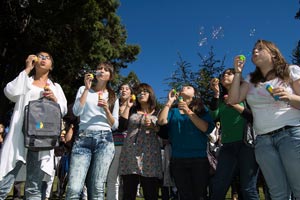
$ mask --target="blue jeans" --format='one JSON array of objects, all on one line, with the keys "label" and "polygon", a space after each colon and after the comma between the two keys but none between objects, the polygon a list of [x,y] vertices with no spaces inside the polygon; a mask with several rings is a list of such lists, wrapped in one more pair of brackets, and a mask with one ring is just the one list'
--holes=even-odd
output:
[{"label": "blue jeans", "polygon": [[[39,152],[33,151],[28,150],[26,161],[26,174],[27,172],[25,187],[25,193],[26,199],[39,200],[41,199],[41,193],[42,181],[45,175],[45,173],[40,169],[41,163],[42,162],[38,160],[38,156]],[[16,164],[15,168],[4,177],[2,181],[0,181],[0,200],[5,199],[5,198],[9,193],[22,166],[22,162],[18,161]]]},{"label": "blue jeans", "polygon": [[85,132],[80,132],[74,143],[71,154],[69,177],[67,189],[66,199],[79,199],[85,182],[87,187],[89,199],[104,199],[105,185],[109,167],[113,158],[114,154],[114,145],[111,131],[87,131]]},{"label": "blue jeans", "polygon": [[224,200],[227,192],[237,171],[240,179],[240,186],[243,199],[248,200],[258,200],[259,198],[256,185],[257,181],[258,173],[258,166],[256,162],[254,153],[254,149],[245,145],[242,141],[237,142],[225,143],[221,148],[217,160],[218,161],[217,165],[216,172],[212,179],[212,191],[211,200]]},{"label": "blue jeans", "polygon": [[299,174],[300,166],[300,127],[296,127],[285,130],[273,135],[261,135],[257,136],[255,147],[255,152],[257,161],[261,169],[269,189],[272,200],[276,200],[289,199],[291,191],[296,199],[300,199],[300,172]]}]

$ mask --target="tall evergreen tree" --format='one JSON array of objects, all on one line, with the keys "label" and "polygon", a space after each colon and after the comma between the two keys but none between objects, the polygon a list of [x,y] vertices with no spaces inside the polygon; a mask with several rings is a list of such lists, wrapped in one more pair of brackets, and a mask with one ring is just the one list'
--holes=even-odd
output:
[{"label": "tall evergreen tree", "polygon": [[199,53],[198,55],[200,59],[199,70],[195,73],[194,77],[196,77],[195,82],[197,86],[197,90],[203,101],[206,103],[210,102],[211,99],[213,95],[212,89],[211,91],[210,87],[210,82],[212,78],[220,78],[221,73],[223,72],[225,67],[224,64],[226,57],[225,55],[222,60],[216,58],[216,56],[214,52],[213,53],[213,48],[212,46],[209,52],[208,51],[208,56],[204,56]]},{"label": "tall evergreen tree", "polygon": [[299,40],[297,45],[295,49],[293,50],[292,57],[292,63],[297,65],[300,66],[300,40]]},{"label": "tall evergreen tree", "polygon": [[179,61],[176,63],[178,67],[171,76],[165,79],[169,89],[174,88],[180,90],[181,86],[188,84],[193,86],[197,91],[197,95],[201,97],[204,103],[208,103],[213,95],[209,87],[210,80],[215,77],[219,77],[224,69],[225,55],[222,60],[216,59],[216,56],[213,51],[213,46],[210,50],[207,57],[202,55],[203,54],[198,53],[200,60],[199,68],[195,70],[192,68],[191,64],[186,61],[179,55]]},{"label": "tall evergreen tree", "polygon": [[[300,40],[299,40],[297,45],[295,49],[293,50],[292,57],[292,63],[300,66]],[[296,14],[295,19],[298,19],[299,21],[300,17],[300,7],[299,10]],[[299,4],[300,4],[300,0],[299,0]]]},{"label": "tall evergreen tree", "polygon": [[48,51],[53,55],[55,63],[54,64],[53,76],[62,86],[69,101],[73,101],[76,90],[83,83],[81,74],[83,66],[88,69],[94,69],[99,62],[104,61],[110,61],[115,65],[117,73],[122,68],[126,68],[128,63],[135,61],[140,49],[138,45],[130,45],[126,43],[127,35],[126,28],[120,23],[120,18],[116,13],[119,4],[119,0],[89,0],[87,1],[81,0],[4,0],[0,4],[0,67],[5,76],[0,76],[0,84],[1,88],[0,95],[0,115],[6,112],[8,102],[3,94],[3,88],[7,82],[11,81],[24,67],[27,55],[36,53],[42,50]]}]

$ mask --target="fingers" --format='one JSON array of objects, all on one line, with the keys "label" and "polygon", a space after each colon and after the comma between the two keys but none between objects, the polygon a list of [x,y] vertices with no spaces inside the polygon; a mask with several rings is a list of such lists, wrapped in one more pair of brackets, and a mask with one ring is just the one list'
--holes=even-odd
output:
[{"label": "fingers", "polygon": [[218,85],[219,83],[219,79],[217,78],[213,78],[210,82],[211,85]]},{"label": "fingers", "polygon": [[241,72],[243,68],[246,61],[246,57],[243,55],[239,55],[234,58],[234,63],[235,71],[237,72]]},{"label": "fingers", "polygon": [[286,89],[281,87],[277,87],[279,88],[273,88],[273,96],[277,96],[279,99],[280,100],[285,101],[289,101],[290,99],[290,92],[286,91]]}]

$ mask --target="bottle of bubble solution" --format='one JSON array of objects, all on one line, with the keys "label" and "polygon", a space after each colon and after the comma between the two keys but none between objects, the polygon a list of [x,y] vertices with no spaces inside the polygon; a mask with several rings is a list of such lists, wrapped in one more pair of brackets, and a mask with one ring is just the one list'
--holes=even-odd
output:
[{"label": "bottle of bubble solution", "polygon": [[266,85],[266,89],[271,95],[271,97],[272,95],[275,100],[276,101],[280,100],[279,97],[280,96],[274,96],[273,93],[273,89],[272,85],[268,84]]},{"label": "bottle of bubble solution", "polygon": [[98,93],[98,106],[102,107],[104,105],[100,103],[101,102],[99,101],[103,99],[103,93],[104,92],[100,91]]},{"label": "bottle of bubble solution", "polygon": [[181,96],[178,97],[178,102],[183,102],[183,97]]},{"label": "bottle of bubble solution", "polygon": [[47,82],[45,86],[44,87],[44,91],[43,96],[46,96],[48,91],[50,90],[50,86],[49,88],[50,84]]},{"label": "bottle of bubble solution", "polygon": [[149,134],[150,132],[151,131],[147,129],[147,127],[150,125],[147,124],[150,119],[148,114],[145,112],[144,115],[144,123],[146,127],[146,131],[145,130],[146,134]]}]

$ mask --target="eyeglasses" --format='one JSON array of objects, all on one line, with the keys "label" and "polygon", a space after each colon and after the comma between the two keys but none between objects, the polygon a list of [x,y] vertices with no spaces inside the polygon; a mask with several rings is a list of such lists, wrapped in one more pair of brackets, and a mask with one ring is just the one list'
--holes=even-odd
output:
[{"label": "eyeglasses", "polygon": [[50,56],[46,56],[39,54],[41,55],[36,56],[39,58],[43,60],[50,60]]},{"label": "eyeglasses", "polygon": [[137,94],[146,93],[150,94],[148,93],[150,93],[149,90],[145,89],[141,89],[143,90],[139,90]]}]

